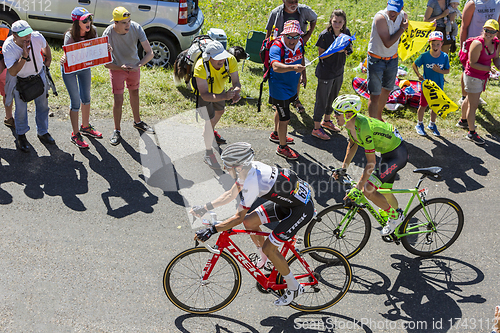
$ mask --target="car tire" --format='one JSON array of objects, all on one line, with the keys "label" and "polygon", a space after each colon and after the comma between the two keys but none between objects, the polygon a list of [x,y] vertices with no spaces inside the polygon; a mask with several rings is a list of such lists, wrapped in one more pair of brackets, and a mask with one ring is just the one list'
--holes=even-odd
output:
[{"label": "car tire", "polygon": [[15,21],[17,21],[17,18],[12,15],[10,15],[5,12],[0,12],[0,25],[6,25],[10,28]]},{"label": "car tire", "polygon": [[[148,39],[154,54],[153,58],[147,65],[151,67],[153,66],[168,67],[169,65],[173,65],[178,53],[177,49],[174,43],[167,37],[159,33],[155,33],[148,36]],[[142,58],[145,54],[145,53],[141,45],[139,48],[139,56]]]}]

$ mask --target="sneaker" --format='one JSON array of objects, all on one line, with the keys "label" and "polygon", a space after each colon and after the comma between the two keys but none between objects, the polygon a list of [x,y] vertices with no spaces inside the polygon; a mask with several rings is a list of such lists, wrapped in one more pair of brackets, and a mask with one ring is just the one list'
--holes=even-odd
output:
[{"label": "sneaker", "polygon": [[297,290],[293,291],[287,289],[283,295],[276,300],[274,301],[274,305],[280,306],[289,305],[292,301],[305,292],[304,286],[300,285],[299,284],[299,288]]},{"label": "sneaker", "polygon": [[330,136],[326,134],[322,127],[318,129],[313,129],[312,133],[310,134],[313,136],[323,140],[330,140]]},{"label": "sneaker", "polygon": [[459,106],[462,106],[463,103],[465,98],[463,95],[458,101]]},{"label": "sneaker", "polygon": [[424,127],[423,123],[418,123],[415,127],[417,134],[422,135],[420,136],[425,136],[427,135],[424,129]]},{"label": "sneaker", "polygon": [[397,228],[404,220],[405,217],[401,209],[397,209],[396,211],[398,212],[398,217],[395,219],[389,218],[387,223],[380,232],[381,236],[387,236],[393,233]]},{"label": "sneaker", "polygon": [[134,123],[133,127],[143,132],[145,132],[149,134],[155,134],[155,132],[153,128],[145,123],[144,121],[140,121],[139,123],[134,122]]},{"label": "sneaker", "polygon": [[217,144],[226,144],[226,140],[216,131],[214,129],[214,136]]},{"label": "sneaker", "polygon": [[204,162],[212,169],[216,170],[220,169],[220,166],[214,154],[213,153],[209,155],[206,155],[204,158]]},{"label": "sneaker", "polygon": [[325,121],[321,122],[321,127],[328,129],[334,132],[339,132],[342,130],[334,124],[330,119],[329,121]]},{"label": "sneaker", "polygon": [[85,127],[81,126],[80,128],[80,132],[84,135],[94,138],[102,138],[102,133],[99,132],[95,130],[93,126],[90,123],[88,127]]},{"label": "sneaker", "polygon": [[[272,142],[279,144],[279,137],[278,135],[274,133],[274,130],[270,135],[269,140]],[[290,137],[287,136],[286,139],[286,144],[294,144],[294,139]]]},{"label": "sneaker", "polygon": [[80,132],[75,135],[74,135],[72,131],[71,136],[71,141],[77,146],[82,149],[85,149],[89,147],[89,144],[85,142]]},{"label": "sneaker", "polygon": [[485,102],[480,96],[479,101],[479,106],[486,106],[487,104],[486,100]]},{"label": "sneaker", "polygon": [[457,122],[456,127],[457,127],[465,129],[469,129],[467,120],[464,121],[461,119]]},{"label": "sneaker", "polygon": [[283,147],[285,148],[280,148],[279,145],[276,151],[276,154],[283,157],[287,159],[294,160],[298,159],[299,155],[288,146]]},{"label": "sneaker", "polygon": [[430,123],[427,127],[427,129],[431,130],[431,131],[434,136],[438,136],[438,137],[440,136],[440,132],[438,131],[437,126],[436,124],[431,125]]},{"label": "sneaker", "polygon": [[9,118],[4,118],[4,125],[9,126],[7,127],[15,128],[15,122],[13,117]]},{"label": "sneaker", "polygon": [[121,141],[121,135],[119,130],[114,130],[112,137],[110,139],[110,144],[114,146],[118,145]]},{"label": "sneaker", "polygon": [[472,134],[471,135],[470,130],[466,136],[466,140],[467,139],[473,142],[478,145],[482,145],[486,142],[476,133],[478,132],[475,132]]}]

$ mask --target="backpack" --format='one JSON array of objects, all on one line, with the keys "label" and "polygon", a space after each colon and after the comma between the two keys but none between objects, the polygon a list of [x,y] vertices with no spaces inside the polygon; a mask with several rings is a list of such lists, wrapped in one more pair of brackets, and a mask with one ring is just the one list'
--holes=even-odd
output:
[{"label": "backpack", "polygon": [[[465,69],[467,63],[469,59],[469,52],[471,43],[475,40],[479,40],[482,44],[484,48],[484,41],[481,36],[476,36],[478,37],[472,37],[467,39],[464,43],[459,52],[459,60]],[[496,36],[493,40],[494,45],[495,49],[497,48],[500,41]]]},{"label": "backpack", "polygon": [[[205,49],[207,44],[213,40],[209,35],[199,35],[194,38],[189,48],[178,55],[174,65],[174,78],[178,79],[182,76],[189,88],[189,84],[196,95],[196,108],[198,108],[199,96],[199,91],[197,87],[196,79],[194,76],[194,68],[196,63],[201,56]],[[210,74],[209,60],[203,62],[207,76],[207,80],[210,86],[210,90],[213,91],[214,78]],[[225,59],[223,75],[224,74],[229,72],[229,66],[228,59]],[[229,75],[229,82],[231,82],[231,78]]]}]

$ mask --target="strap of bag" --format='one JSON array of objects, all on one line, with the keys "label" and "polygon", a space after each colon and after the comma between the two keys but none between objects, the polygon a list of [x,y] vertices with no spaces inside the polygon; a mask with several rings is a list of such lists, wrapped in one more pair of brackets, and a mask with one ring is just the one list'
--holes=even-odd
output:
[{"label": "strap of bag", "polygon": [[36,73],[35,75],[38,74],[38,70],[35,57],[32,44],[30,40],[30,46],[33,58],[34,65]]}]

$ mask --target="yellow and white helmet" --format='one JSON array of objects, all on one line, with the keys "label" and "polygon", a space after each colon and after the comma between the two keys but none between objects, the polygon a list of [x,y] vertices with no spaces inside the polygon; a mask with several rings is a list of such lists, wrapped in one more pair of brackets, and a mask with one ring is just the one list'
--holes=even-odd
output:
[{"label": "yellow and white helmet", "polygon": [[361,109],[361,100],[359,96],[355,95],[341,95],[336,98],[333,103],[333,109],[337,112],[343,113],[352,112],[355,114],[359,113]]}]

